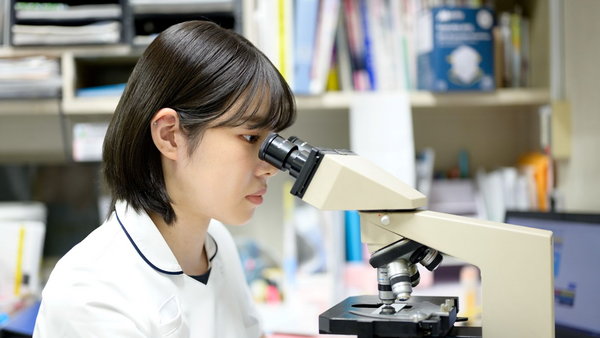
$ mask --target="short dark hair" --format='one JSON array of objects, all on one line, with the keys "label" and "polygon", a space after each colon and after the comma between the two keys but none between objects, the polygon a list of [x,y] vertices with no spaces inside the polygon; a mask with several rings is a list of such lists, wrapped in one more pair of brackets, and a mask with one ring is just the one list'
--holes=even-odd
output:
[{"label": "short dark hair", "polygon": [[[285,129],[294,123],[296,115],[294,97],[291,90],[281,75],[264,54],[243,36],[207,21],[189,21],[172,26],[157,36],[147,48],[135,66],[114,114],[111,119],[103,146],[103,177],[112,195],[111,212],[118,200],[125,200],[137,213],[142,210],[160,215],[169,225],[177,219],[164,181],[160,153],[153,142],[150,129],[151,119],[162,108],[171,108],[177,112],[180,118],[180,128],[189,141],[191,153],[199,143],[205,129],[226,126],[238,126],[248,122],[251,129],[267,128],[276,132]],[[268,114],[255,119],[256,112],[265,104],[269,107]],[[231,111],[229,118],[218,119]]]}]

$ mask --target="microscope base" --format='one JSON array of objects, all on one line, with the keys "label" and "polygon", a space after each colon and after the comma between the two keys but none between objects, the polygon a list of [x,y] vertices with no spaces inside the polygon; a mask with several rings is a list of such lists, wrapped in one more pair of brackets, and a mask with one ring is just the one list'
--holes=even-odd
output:
[{"label": "microscope base", "polygon": [[[382,304],[378,296],[355,296],[350,297],[321,314],[319,318],[319,327],[320,333],[327,334],[356,335],[360,338],[393,337],[451,337],[470,338],[481,337],[481,328],[465,328],[453,327],[456,320],[458,297],[432,297],[414,296],[406,301],[396,301],[393,305],[396,310],[396,314],[379,314]],[[446,308],[443,312],[441,306],[446,303],[446,300],[450,300],[450,309]]]}]

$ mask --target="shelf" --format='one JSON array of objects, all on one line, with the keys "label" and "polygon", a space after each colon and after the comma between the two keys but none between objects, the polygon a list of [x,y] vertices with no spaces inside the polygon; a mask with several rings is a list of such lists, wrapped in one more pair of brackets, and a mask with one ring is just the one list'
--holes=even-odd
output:
[{"label": "shelf", "polygon": [[550,102],[550,93],[548,89],[518,88],[514,89],[500,89],[493,92],[483,92],[479,93],[475,92],[463,93],[444,93],[416,92],[411,94],[411,106],[414,108],[439,107],[477,107],[500,106],[530,106],[543,105]]},{"label": "shelf", "polygon": [[234,1],[230,0],[212,0],[199,2],[193,1],[180,0],[178,1],[136,1],[131,3],[130,5],[134,14],[180,14],[201,13],[232,12],[234,9]]},{"label": "shelf", "polygon": [[[412,92],[410,95],[411,108],[476,107],[507,106],[533,106],[546,104],[550,102],[550,94],[548,89],[501,89],[493,92],[443,93],[436,93],[421,91]],[[318,96],[297,96],[296,99],[298,110],[320,110],[349,109],[351,101],[356,94],[351,92],[332,92]],[[366,95],[361,92],[360,95]]]},{"label": "shelf", "polygon": [[59,104],[60,102],[58,98],[50,99],[38,99],[24,98],[22,99],[4,99],[0,100],[0,116],[12,116],[35,115],[58,115],[59,111]]},{"label": "shelf", "polygon": [[[409,95],[412,108],[475,107],[512,106],[533,106],[546,104],[550,102],[550,95],[548,90],[542,89],[504,89],[489,93],[452,93],[436,94],[428,92],[414,92]],[[101,97],[97,98],[76,98],[62,102],[65,114],[80,115],[100,115],[113,113],[119,101],[119,97]],[[297,107],[298,111],[328,110],[344,110],[349,109],[354,93],[329,93],[317,96],[296,96]]]},{"label": "shelf", "polygon": [[109,115],[113,114],[121,97],[95,97],[93,98],[81,98],[65,99],[62,104],[63,112],[67,115]]},{"label": "shelf", "polygon": [[79,45],[71,46],[17,46],[13,47],[9,46],[0,47],[0,58],[4,58],[21,57],[41,55],[59,57],[68,52],[78,56],[122,56],[141,55],[142,52],[126,44],[113,44],[109,45],[93,45],[83,46]]}]

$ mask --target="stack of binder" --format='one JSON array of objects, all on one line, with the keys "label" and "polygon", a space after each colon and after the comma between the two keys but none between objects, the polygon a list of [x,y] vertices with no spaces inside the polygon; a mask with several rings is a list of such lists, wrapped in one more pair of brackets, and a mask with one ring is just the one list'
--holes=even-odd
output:
[{"label": "stack of binder", "polygon": [[90,4],[79,2],[73,3],[16,2],[12,4],[11,10],[14,14],[11,29],[11,44],[17,46],[35,45],[112,44],[122,42],[122,5],[116,0]]},{"label": "stack of binder", "polygon": [[41,98],[58,97],[61,91],[62,83],[58,59],[53,59],[39,56],[16,59],[0,59],[0,98]]}]

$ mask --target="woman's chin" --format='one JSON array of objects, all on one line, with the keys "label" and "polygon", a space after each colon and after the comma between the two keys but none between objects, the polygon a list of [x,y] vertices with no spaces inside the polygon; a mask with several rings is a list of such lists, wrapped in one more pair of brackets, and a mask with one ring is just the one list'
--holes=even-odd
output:
[{"label": "woman's chin", "polygon": [[233,226],[242,226],[248,224],[252,219],[254,215],[254,210],[252,210],[249,214],[243,215],[234,215],[236,216],[229,215],[229,217],[219,218],[215,218],[222,223]]}]

